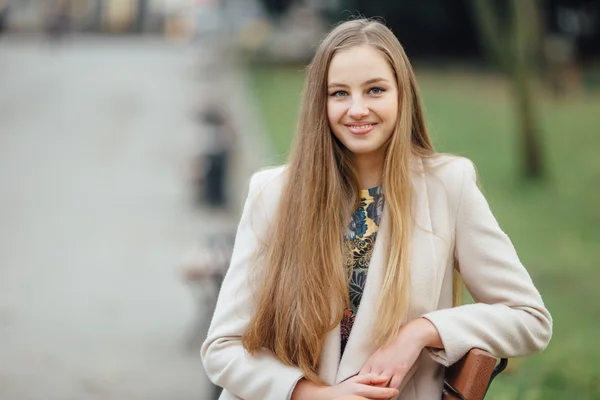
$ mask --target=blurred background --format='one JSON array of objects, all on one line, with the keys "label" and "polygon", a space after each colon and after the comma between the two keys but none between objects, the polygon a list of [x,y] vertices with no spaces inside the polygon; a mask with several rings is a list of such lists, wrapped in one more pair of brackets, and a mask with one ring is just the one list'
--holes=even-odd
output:
[{"label": "blurred background", "polygon": [[382,18],[398,37],[415,66],[429,126],[438,150],[467,156],[477,164],[483,189],[503,229],[509,234],[554,316],[554,338],[545,353],[524,359],[514,359],[490,388],[489,399],[600,399],[600,297],[598,293],[600,238],[600,3],[596,0],[115,0],[0,0],[0,399],[213,399],[216,392],[204,375],[198,351],[210,317],[251,173],[262,167],[285,162],[295,126],[306,66],[319,40],[333,24],[357,15]]}]

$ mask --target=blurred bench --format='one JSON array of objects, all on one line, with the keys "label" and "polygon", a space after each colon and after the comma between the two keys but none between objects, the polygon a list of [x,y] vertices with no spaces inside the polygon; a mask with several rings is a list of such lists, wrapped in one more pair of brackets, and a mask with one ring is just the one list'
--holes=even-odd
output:
[{"label": "blurred bench", "polygon": [[234,233],[218,233],[202,238],[199,242],[189,253],[180,264],[183,280],[191,291],[195,305],[194,320],[184,339],[184,346],[194,352],[198,350],[206,335],[216,304],[217,297],[224,277],[230,263],[234,240]]}]

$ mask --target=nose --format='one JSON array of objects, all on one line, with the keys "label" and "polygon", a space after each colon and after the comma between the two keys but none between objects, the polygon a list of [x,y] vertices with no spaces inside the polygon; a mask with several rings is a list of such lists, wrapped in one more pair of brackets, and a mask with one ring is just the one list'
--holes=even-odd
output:
[{"label": "nose", "polygon": [[361,98],[356,98],[354,99],[353,99],[352,103],[348,111],[348,116],[349,116],[354,119],[360,119],[365,117],[369,114],[369,110],[364,103]]}]

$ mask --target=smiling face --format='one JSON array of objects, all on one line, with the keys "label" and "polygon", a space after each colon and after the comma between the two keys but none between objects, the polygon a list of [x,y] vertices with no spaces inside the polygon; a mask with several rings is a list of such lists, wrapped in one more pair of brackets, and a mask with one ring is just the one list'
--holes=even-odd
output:
[{"label": "smiling face", "polygon": [[336,138],[357,158],[365,158],[383,160],[385,146],[393,133],[398,116],[398,89],[394,73],[390,65],[382,53],[374,47],[367,45],[360,45],[339,51],[333,57],[329,67],[327,81],[327,116],[331,130]]}]

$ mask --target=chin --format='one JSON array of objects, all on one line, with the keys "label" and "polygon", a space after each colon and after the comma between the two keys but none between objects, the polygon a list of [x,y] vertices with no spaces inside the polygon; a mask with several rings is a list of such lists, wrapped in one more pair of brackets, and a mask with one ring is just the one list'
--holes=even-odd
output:
[{"label": "chin", "polygon": [[347,146],[348,150],[355,155],[365,155],[369,154],[374,153],[378,150],[378,146]]}]

